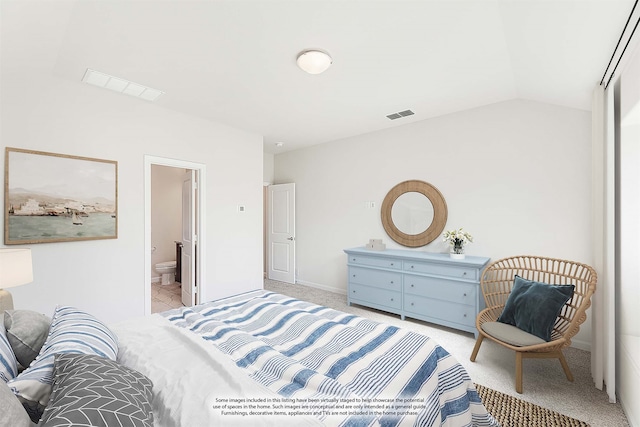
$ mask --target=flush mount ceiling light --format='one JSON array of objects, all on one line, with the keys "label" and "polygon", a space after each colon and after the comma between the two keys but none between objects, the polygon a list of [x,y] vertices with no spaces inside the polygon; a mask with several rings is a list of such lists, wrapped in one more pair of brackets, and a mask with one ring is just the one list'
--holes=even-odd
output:
[{"label": "flush mount ceiling light", "polygon": [[312,74],[319,74],[327,70],[332,65],[332,58],[328,53],[318,50],[305,50],[298,55],[297,59],[297,63],[300,68],[306,72]]},{"label": "flush mount ceiling light", "polygon": [[82,81],[86,83],[128,95],[134,96],[149,101],[154,101],[166,92],[151,88],[123,79],[90,69],[87,69],[83,77]]}]

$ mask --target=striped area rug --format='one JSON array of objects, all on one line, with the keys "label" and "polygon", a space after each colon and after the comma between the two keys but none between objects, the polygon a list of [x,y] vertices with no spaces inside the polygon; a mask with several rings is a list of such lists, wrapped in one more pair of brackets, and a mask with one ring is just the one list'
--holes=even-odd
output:
[{"label": "striped area rug", "polygon": [[549,427],[590,427],[587,423],[564,415],[559,413],[525,401],[515,397],[476,384],[476,388],[486,408],[503,427],[536,427],[540,426]]}]

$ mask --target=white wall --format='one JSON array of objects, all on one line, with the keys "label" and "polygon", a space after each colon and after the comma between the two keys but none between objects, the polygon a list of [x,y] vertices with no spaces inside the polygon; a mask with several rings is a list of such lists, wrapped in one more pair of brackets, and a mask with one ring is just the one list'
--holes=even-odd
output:
[{"label": "white wall", "polygon": [[620,160],[619,193],[619,259],[620,265],[617,301],[618,351],[617,363],[618,367],[617,392],[631,426],[640,426],[640,409],[637,404],[640,400],[640,314],[638,310],[640,303],[640,263],[640,225],[638,219],[640,215],[640,78],[640,44],[638,44],[620,79],[620,129],[619,156]]},{"label": "white wall", "polygon": [[[144,154],[206,164],[207,171],[206,241],[207,295],[210,299],[262,287],[262,218],[263,142],[261,136],[212,122],[175,113],[157,105],[80,83],[63,80],[46,74],[34,76],[26,68],[23,73],[1,73],[1,137],[2,147],[7,146],[118,161],[119,239],[26,245],[33,249],[34,283],[12,289],[15,306],[51,314],[56,304],[80,306],[108,322],[144,314]],[[246,212],[239,214],[236,205],[246,205]],[[3,161],[0,165],[0,175],[5,170]]]},{"label": "white wall", "polygon": [[[290,152],[275,155],[275,183],[296,182],[296,208],[297,282],[345,293],[347,280],[345,248],[363,245],[370,238],[382,238],[389,248],[400,248],[385,233],[380,220],[380,206],[387,192],[399,182],[410,179],[427,181],[438,188],[446,200],[449,214],[446,229],[463,227],[476,238],[466,249],[468,255],[488,256],[493,259],[522,254],[541,255],[573,260],[591,264],[591,132],[589,112],[522,100],[514,100]],[[576,346],[588,348],[590,340],[590,318],[573,341]],[[418,251],[445,252],[449,249],[438,239]],[[366,208],[364,201],[375,201],[375,209]]]},{"label": "white wall", "polygon": [[265,152],[263,162],[263,179],[264,183],[273,183],[274,175],[274,154]]}]

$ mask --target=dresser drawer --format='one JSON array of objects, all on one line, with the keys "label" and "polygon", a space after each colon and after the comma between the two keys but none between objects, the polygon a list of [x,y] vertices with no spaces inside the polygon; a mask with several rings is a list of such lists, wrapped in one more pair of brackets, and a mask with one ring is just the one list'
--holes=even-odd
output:
[{"label": "dresser drawer", "polygon": [[475,305],[476,299],[477,285],[432,277],[421,276],[406,274],[404,276],[403,290],[405,294],[411,294],[440,300],[444,300],[462,304]]},{"label": "dresser drawer", "polygon": [[476,281],[478,278],[478,269],[470,267],[457,266],[433,263],[429,263],[408,261],[403,261],[403,271],[450,277],[458,279],[462,279]]},{"label": "dresser drawer", "polygon": [[349,284],[349,295],[352,300],[358,300],[369,303],[389,307],[396,309],[401,309],[402,305],[402,294],[397,291],[392,291],[384,289],[354,284]]},{"label": "dresser drawer", "polygon": [[476,314],[474,305],[457,304],[445,301],[441,301],[414,295],[405,295],[404,306],[404,312],[413,313],[422,316],[426,316],[471,327],[475,326]]},{"label": "dresser drawer", "polygon": [[359,284],[387,289],[397,291],[401,291],[402,273],[398,272],[394,272],[350,266],[349,269],[349,283]]},{"label": "dresser drawer", "polygon": [[393,259],[386,258],[370,257],[358,255],[349,255],[348,260],[348,264],[356,264],[365,266],[369,266],[385,268],[401,270],[402,268],[402,261]]}]

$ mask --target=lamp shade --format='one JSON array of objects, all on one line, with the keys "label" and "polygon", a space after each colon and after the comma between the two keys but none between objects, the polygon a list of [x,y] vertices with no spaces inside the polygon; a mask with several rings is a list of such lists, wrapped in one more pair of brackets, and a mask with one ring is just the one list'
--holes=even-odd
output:
[{"label": "lamp shade", "polygon": [[29,283],[33,281],[32,258],[30,249],[0,249],[0,289],[8,288],[18,286]]},{"label": "lamp shade", "polygon": [[329,68],[332,63],[332,58],[325,52],[318,50],[308,50],[300,53],[297,59],[297,63],[300,68],[310,74],[320,74]]}]

